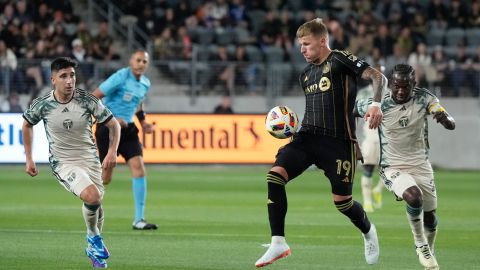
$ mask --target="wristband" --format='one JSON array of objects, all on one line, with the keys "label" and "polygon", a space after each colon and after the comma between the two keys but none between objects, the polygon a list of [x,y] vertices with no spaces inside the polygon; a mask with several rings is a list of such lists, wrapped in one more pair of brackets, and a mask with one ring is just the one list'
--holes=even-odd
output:
[{"label": "wristband", "polygon": [[138,111],[137,110],[136,115],[137,117],[140,122],[144,120],[145,120],[146,113],[142,110]]},{"label": "wristband", "polygon": [[372,106],[379,107],[380,108],[381,107],[381,103],[379,102],[373,102],[369,105]]}]

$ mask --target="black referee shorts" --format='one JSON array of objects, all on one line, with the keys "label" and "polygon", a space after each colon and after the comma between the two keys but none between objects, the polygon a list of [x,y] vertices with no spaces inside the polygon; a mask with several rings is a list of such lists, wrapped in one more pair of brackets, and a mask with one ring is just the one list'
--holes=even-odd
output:
[{"label": "black referee shorts", "polygon": [[[117,155],[121,155],[127,162],[131,158],[137,156],[143,156],[143,151],[142,146],[140,142],[138,134],[139,130],[134,123],[129,123],[127,127],[121,129],[121,133],[119,145]],[[109,144],[109,130],[105,125],[101,124],[97,124],[95,133],[96,141],[99,153],[100,160],[102,163],[105,157],[108,152]]]},{"label": "black referee shorts", "polygon": [[356,166],[356,155],[353,141],[328,136],[314,135],[303,132],[295,134],[292,141],[283,147],[279,149],[274,166],[279,166],[284,168],[287,172],[290,180],[298,176],[313,164],[324,171],[325,176],[328,178],[331,184],[331,193],[338,195],[351,195]]}]

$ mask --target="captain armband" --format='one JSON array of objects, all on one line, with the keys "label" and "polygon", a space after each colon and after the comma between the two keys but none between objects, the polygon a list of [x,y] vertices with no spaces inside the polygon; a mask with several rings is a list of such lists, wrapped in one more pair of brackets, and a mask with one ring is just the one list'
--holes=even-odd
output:
[{"label": "captain armband", "polygon": [[142,110],[136,112],[136,116],[140,122],[145,120],[146,113]]},{"label": "captain armband", "polygon": [[433,114],[443,112],[445,112],[445,110],[440,104],[440,103],[436,102],[438,103],[434,103],[428,107],[428,109],[429,113]]}]

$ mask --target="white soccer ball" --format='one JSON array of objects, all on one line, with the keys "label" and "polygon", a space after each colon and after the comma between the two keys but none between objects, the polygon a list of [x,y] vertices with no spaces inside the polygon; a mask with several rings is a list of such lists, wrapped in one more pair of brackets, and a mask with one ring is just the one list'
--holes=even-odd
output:
[{"label": "white soccer ball", "polygon": [[265,126],[267,131],[274,137],[279,139],[283,139],[288,138],[295,134],[298,128],[299,123],[298,118],[296,114],[293,110],[286,106],[276,106],[269,111],[266,117],[265,122]]}]

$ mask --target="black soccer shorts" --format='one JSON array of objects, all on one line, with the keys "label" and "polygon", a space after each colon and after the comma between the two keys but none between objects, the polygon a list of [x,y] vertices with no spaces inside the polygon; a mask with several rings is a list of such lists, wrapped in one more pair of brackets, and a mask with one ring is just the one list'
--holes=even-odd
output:
[{"label": "black soccer shorts", "polygon": [[[139,139],[138,133],[139,131],[134,123],[129,123],[127,127],[121,129],[121,133],[119,145],[117,155],[121,155],[127,162],[131,158],[137,156],[143,156],[143,149]],[[104,124],[98,124],[95,133],[96,141],[98,149],[100,160],[102,163],[108,151],[109,143],[109,130]]]},{"label": "black soccer shorts", "polygon": [[356,166],[356,155],[353,141],[328,136],[314,135],[303,132],[295,134],[292,141],[283,147],[279,149],[274,166],[279,166],[284,168],[287,172],[290,180],[294,179],[312,165],[314,164],[319,168],[323,170],[325,175],[329,180],[331,184],[331,193],[338,195],[351,195]]}]

